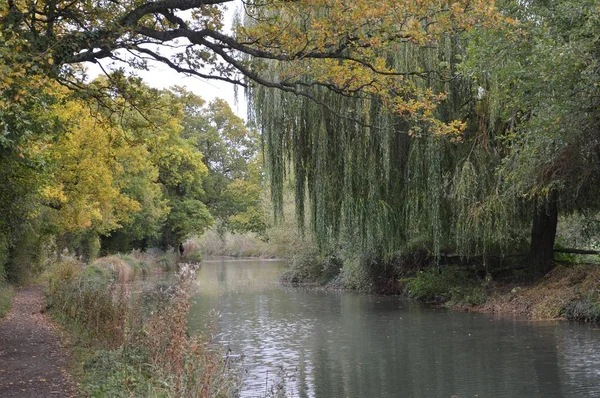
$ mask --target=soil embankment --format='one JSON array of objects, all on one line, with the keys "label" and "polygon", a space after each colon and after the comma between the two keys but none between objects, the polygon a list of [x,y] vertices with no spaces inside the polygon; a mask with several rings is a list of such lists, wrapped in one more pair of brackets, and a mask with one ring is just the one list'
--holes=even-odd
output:
[{"label": "soil embankment", "polygon": [[0,320],[0,397],[76,397],[75,384],[66,370],[68,358],[62,346],[54,325],[44,316],[45,301],[40,287],[25,287],[17,290],[10,313],[4,319]]},{"label": "soil embankment", "polygon": [[516,283],[494,286],[485,304],[468,308],[468,310],[490,313],[510,313],[536,320],[553,319],[564,319],[576,321],[587,321],[596,322],[600,321],[600,265],[575,265],[573,266],[557,266],[542,279],[533,284],[520,284]]}]

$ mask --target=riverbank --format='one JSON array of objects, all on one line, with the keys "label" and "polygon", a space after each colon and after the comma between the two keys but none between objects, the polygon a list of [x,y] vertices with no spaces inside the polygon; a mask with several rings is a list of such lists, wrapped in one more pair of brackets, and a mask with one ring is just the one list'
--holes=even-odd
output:
[{"label": "riverbank", "polygon": [[291,286],[298,286],[320,289],[340,289],[357,290],[372,294],[399,295],[435,306],[443,306],[454,310],[492,313],[513,314],[535,320],[560,319],[589,322],[600,322],[600,264],[557,264],[547,275],[534,281],[526,271],[517,269],[505,271],[493,277],[489,275],[485,276],[477,269],[455,266],[430,267],[426,269],[400,272],[389,266],[386,273],[374,273],[357,282],[356,273],[348,272],[348,264],[343,265],[333,257],[302,256],[291,261],[289,270],[281,277],[281,283]]},{"label": "riverbank", "polygon": [[486,302],[480,305],[464,307],[469,310],[490,313],[510,313],[536,320],[551,319],[560,319],[589,322],[600,322],[600,265],[558,265],[544,277],[534,283],[495,283],[490,286]]},{"label": "riverbank", "polygon": [[144,280],[142,276],[156,272],[136,272],[127,267],[127,263],[113,257],[99,259],[91,267],[74,261],[65,261],[55,264],[49,272],[47,298],[48,311],[65,333],[71,343],[74,360],[70,369],[79,383],[78,393],[84,396],[140,396],[167,397],[171,396],[218,397],[224,398],[234,396],[239,388],[235,372],[230,371],[224,358],[212,346],[208,336],[187,334],[187,323],[194,272],[198,265],[178,264],[176,276],[168,278],[155,277]]},{"label": "riverbank", "polygon": [[558,319],[589,322],[600,322],[600,265],[572,264],[570,265],[558,265],[546,275],[540,279],[533,281],[525,274],[515,271],[497,279],[479,277],[477,273],[451,267],[439,270],[428,270],[402,280],[405,293],[412,298],[457,310],[490,313],[512,314],[534,320],[554,320]]}]

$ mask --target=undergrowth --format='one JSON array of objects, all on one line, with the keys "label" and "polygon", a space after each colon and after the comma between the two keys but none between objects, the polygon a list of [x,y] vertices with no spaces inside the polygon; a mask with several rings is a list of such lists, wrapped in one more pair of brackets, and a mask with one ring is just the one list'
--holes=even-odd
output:
[{"label": "undergrowth", "polygon": [[315,250],[308,250],[310,251],[296,254],[288,261],[290,267],[281,277],[282,282],[287,283],[307,283],[320,285],[324,285],[330,283],[339,275],[343,265],[341,260],[337,257],[333,255],[320,254]]},{"label": "undergrowth", "polygon": [[529,283],[518,283],[509,285],[509,291],[503,293],[501,289],[489,298],[482,310],[488,312],[510,312],[518,314],[534,319],[564,319],[591,322],[600,322],[600,268],[596,265],[578,265],[568,266],[558,265],[544,277],[533,284]]},{"label": "undergrowth", "polygon": [[564,317],[568,320],[573,320],[593,322],[600,322],[600,301],[597,299],[592,299],[588,297],[582,297],[577,300],[573,300],[566,305],[561,312]]},{"label": "undergrowth", "polygon": [[236,396],[240,386],[239,379],[235,372],[212,347],[209,341],[203,336],[187,336],[187,317],[190,306],[190,292],[194,267],[188,264],[181,264],[176,282],[167,288],[153,288],[142,293],[131,294],[132,286],[114,276],[114,272],[98,266],[83,267],[74,261],[57,263],[50,273],[47,302],[55,318],[70,331],[81,367],[78,371],[82,394],[92,397],[225,397]]},{"label": "undergrowth", "polygon": [[452,305],[460,305],[464,304],[475,306],[483,304],[486,300],[486,295],[484,287],[484,281],[480,280],[470,271],[447,267],[442,268],[431,268],[417,273],[413,276],[401,280],[405,285],[405,291],[409,297],[424,301],[443,302]]}]

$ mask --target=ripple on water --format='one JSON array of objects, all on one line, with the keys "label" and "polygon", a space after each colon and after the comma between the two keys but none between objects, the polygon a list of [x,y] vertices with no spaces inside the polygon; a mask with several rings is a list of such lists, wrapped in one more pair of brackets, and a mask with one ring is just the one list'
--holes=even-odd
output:
[{"label": "ripple on water", "polygon": [[345,292],[324,292],[283,288],[275,283],[283,268],[281,263],[253,261],[218,261],[204,264],[199,273],[199,291],[192,308],[189,325],[197,330],[207,327],[207,314],[217,311],[221,316],[213,318],[220,342],[237,354],[243,353],[245,368],[243,397],[264,396],[269,386],[285,377],[288,396],[303,397],[460,397],[600,397],[600,331],[589,326],[562,323],[530,322],[484,315],[431,310],[412,305],[392,297],[374,297]]}]

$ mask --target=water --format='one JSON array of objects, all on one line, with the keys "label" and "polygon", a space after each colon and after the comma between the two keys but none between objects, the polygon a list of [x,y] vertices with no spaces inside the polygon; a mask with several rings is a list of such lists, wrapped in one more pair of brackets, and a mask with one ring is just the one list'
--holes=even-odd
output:
[{"label": "water", "polygon": [[505,317],[430,309],[393,297],[368,296],[350,292],[330,292],[285,288],[276,282],[285,268],[282,263],[271,261],[204,261],[198,276],[198,292],[193,301],[190,323],[192,330],[205,331],[212,325],[219,341],[235,354],[244,354],[245,371],[243,397],[264,396],[267,387],[285,377],[288,396],[301,397],[545,397],[600,397],[600,331],[597,326],[559,322],[534,322]]}]

